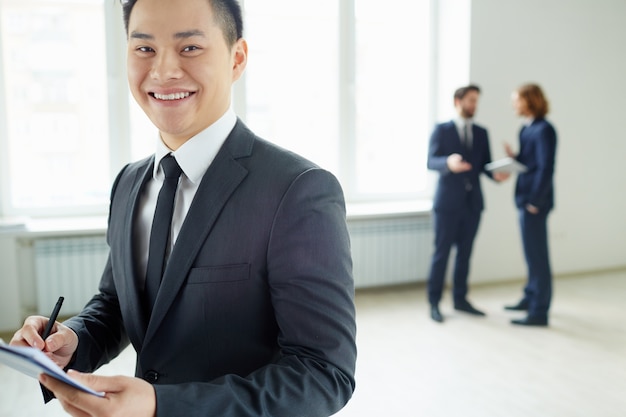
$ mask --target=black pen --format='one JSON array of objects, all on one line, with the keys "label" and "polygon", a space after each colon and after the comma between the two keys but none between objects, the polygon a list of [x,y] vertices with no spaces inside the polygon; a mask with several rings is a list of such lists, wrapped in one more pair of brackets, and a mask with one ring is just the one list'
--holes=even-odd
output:
[{"label": "black pen", "polygon": [[[52,329],[60,311],[64,298],[63,296],[60,296],[54,308],[47,324],[41,336],[45,344],[45,339],[49,336]],[[44,398],[44,402],[47,403],[54,399],[55,395],[47,388],[40,383],[41,390]]]},{"label": "black pen", "polygon": [[49,336],[53,326],[56,321],[62,305],[64,298],[63,296],[60,296],[53,310],[46,327],[44,331],[41,336],[45,343],[45,339]]}]

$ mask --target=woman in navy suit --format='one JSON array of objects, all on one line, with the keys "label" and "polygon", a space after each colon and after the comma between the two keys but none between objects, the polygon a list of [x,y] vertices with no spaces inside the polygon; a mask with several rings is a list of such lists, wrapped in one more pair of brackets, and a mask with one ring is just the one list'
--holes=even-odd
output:
[{"label": "woman in navy suit", "polygon": [[541,87],[535,84],[525,84],[512,93],[513,105],[517,114],[526,119],[519,135],[519,152],[516,156],[509,145],[505,145],[506,153],[527,167],[527,171],[518,176],[515,191],[515,202],[518,209],[523,247],[528,270],[528,280],[524,290],[524,295],[518,304],[504,307],[508,310],[527,311],[527,318],[511,320],[513,324],[532,326],[548,326],[548,314],[552,293],[552,274],[550,264],[548,246],[547,221],[548,215],[554,205],[554,188],[553,179],[557,137],[555,129],[545,118],[550,108]]}]

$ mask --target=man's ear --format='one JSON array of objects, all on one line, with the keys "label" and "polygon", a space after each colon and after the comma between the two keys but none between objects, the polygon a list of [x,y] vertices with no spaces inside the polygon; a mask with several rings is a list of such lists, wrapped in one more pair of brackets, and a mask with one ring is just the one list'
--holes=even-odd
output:
[{"label": "man's ear", "polygon": [[233,82],[237,81],[241,76],[246,68],[247,62],[248,48],[247,43],[244,38],[240,38],[233,47]]}]

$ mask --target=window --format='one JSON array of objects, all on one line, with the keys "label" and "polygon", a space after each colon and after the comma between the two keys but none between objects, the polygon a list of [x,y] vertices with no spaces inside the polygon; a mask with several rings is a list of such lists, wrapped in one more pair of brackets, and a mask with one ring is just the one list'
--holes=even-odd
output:
[{"label": "window", "polygon": [[349,201],[366,201],[425,197],[431,178],[426,175],[426,151],[429,132],[432,128],[431,101],[431,20],[430,1],[392,0],[383,3],[366,0],[325,1],[306,3],[283,0],[245,1],[246,36],[249,40],[250,55],[245,84],[246,121],[257,134],[301,154],[333,172],[340,178]]},{"label": "window", "polygon": [[337,1],[299,2],[289,0],[245,1],[245,35],[249,43],[249,58],[245,76],[246,123],[259,135],[308,158],[334,172],[339,172],[340,143],[339,134],[339,9]]},{"label": "window", "polygon": [[28,0],[2,0],[0,12],[4,111],[5,125],[2,135],[6,137],[2,165],[6,163],[3,200],[4,210],[14,214],[51,214],[69,207],[107,207],[110,184],[107,71],[103,4],[104,0],[60,1]]},{"label": "window", "polygon": [[[349,202],[428,199],[433,178],[426,174],[426,149],[434,118],[433,99],[432,7],[437,1],[391,0],[382,3],[365,0],[322,0],[318,2],[296,2],[289,0],[242,1],[250,53],[247,71],[235,88],[235,109],[258,135],[305,156],[338,176]],[[103,215],[107,212],[111,182],[123,164],[149,155],[154,149],[156,130],[128,93],[125,69],[125,38],[119,2],[110,0],[1,0],[0,5],[0,127],[0,215],[73,216],[82,214]]]}]

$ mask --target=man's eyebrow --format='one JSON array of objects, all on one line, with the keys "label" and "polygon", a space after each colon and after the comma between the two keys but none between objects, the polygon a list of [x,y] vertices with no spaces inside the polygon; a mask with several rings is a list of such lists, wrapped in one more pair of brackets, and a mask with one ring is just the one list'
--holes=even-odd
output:
[{"label": "man's eyebrow", "polygon": [[[177,32],[172,36],[176,39],[185,39],[190,38],[195,36],[199,36],[204,37],[205,33],[200,30],[186,30],[188,31]],[[136,39],[149,40],[153,40],[155,39],[153,35],[148,34],[136,31],[134,31],[130,34],[130,38]]]},{"label": "man's eyebrow", "polygon": [[203,31],[195,29],[196,30],[190,30],[186,31],[178,32],[174,34],[174,38],[179,39],[183,39],[198,36],[204,37],[206,35]]},{"label": "man's eyebrow", "polygon": [[153,40],[155,36],[135,31],[134,31],[130,34],[130,38],[136,39]]}]

